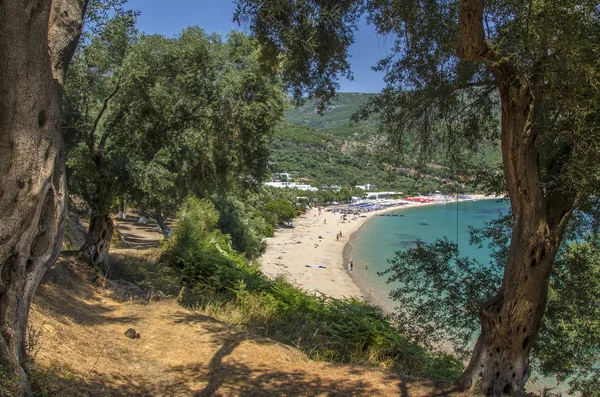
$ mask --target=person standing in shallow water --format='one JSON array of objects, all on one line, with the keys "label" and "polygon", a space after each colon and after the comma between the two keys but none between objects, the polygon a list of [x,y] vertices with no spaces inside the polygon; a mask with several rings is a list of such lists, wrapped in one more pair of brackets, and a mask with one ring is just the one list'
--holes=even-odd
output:
[{"label": "person standing in shallow water", "polygon": [[365,270],[368,270],[369,265],[368,261],[365,261]]},{"label": "person standing in shallow water", "polygon": [[350,259],[349,264],[349,270],[352,271],[353,269],[353,259]]}]

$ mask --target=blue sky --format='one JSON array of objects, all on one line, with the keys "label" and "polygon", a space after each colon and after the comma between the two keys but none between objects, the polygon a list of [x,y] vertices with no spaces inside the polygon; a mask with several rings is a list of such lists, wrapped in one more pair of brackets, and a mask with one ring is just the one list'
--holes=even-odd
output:
[{"label": "blue sky", "polygon": [[[170,37],[175,36],[184,28],[188,26],[197,25],[209,33],[220,32],[225,34],[232,30],[242,30],[232,20],[234,8],[234,2],[227,0],[172,0],[168,1],[160,0],[129,0],[128,6],[141,12],[138,23],[140,30],[147,33],[156,33]],[[355,36],[355,44],[349,49],[352,56],[350,60],[354,74],[354,81],[349,81],[345,79],[340,80],[341,87],[340,92],[378,92],[384,87],[383,74],[374,72],[371,68],[379,59],[383,58],[391,45],[386,43],[385,38],[378,36],[372,27],[363,22]]]}]

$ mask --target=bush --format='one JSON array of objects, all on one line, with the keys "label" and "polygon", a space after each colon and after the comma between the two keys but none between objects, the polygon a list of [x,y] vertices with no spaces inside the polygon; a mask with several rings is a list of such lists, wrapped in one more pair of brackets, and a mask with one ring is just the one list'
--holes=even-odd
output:
[{"label": "bush", "polygon": [[268,201],[265,205],[265,211],[269,213],[273,214],[278,223],[287,222],[291,220],[297,216],[297,211],[293,205],[288,201],[284,199],[280,198]]},{"label": "bush", "polygon": [[273,227],[268,224],[259,210],[252,208],[247,204],[236,197],[230,196],[216,196],[211,200],[214,202],[219,213],[219,220],[218,225],[222,232],[231,236],[231,245],[237,251],[244,254],[249,259],[253,259],[259,257],[267,247],[263,237],[272,236],[273,231]]},{"label": "bush", "polygon": [[185,201],[177,217],[175,232],[164,246],[163,259],[179,272],[180,277],[183,283],[189,286],[200,284],[210,285],[220,291],[233,287],[238,280],[244,280],[252,285],[260,282],[260,274],[256,266],[251,266],[244,257],[231,248],[231,239],[216,228],[219,218],[218,213],[211,201],[194,197],[189,197]]}]

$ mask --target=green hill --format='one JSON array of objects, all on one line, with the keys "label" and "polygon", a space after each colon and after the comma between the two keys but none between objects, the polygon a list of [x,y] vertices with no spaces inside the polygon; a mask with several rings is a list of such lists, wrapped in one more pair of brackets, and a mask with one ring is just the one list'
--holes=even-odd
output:
[{"label": "green hill", "polygon": [[338,93],[336,97],[332,99],[330,104],[326,108],[322,115],[317,114],[316,103],[314,100],[308,100],[302,105],[287,112],[287,120],[296,125],[307,125],[319,129],[342,127],[347,127],[350,117],[363,105],[372,97],[377,94],[361,93]]},{"label": "green hill", "polygon": [[[402,191],[408,194],[425,193],[437,190],[450,191],[454,188],[454,175],[449,168],[444,166],[444,153],[435,156],[432,163],[420,168],[418,173],[415,169],[417,162],[409,156],[399,157],[397,152],[388,147],[386,138],[379,133],[376,119],[351,125],[350,117],[375,94],[347,93],[340,93],[320,116],[316,110],[315,101],[308,101],[300,107],[289,110],[287,114],[287,120],[278,127],[274,135],[270,160],[271,171],[275,173],[282,172],[291,172],[294,177],[310,178],[312,186],[330,185],[351,186],[367,184],[374,184],[381,190],[391,190]],[[484,161],[491,165],[499,161],[498,149],[488,148],[479,155],[480,161]],[[472,191],[474,186],[464,186],[465,190]]]}]

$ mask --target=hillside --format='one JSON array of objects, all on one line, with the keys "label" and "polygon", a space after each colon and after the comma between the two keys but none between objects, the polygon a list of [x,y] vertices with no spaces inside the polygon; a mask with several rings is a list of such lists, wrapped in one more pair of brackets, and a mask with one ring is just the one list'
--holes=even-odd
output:
[{"label": "hillside", "polygon": [[[289,110],[286,117],[291,123],[298,125],[307,125],[316,129],[329,129],[339,127],[347,127],[350,117],[362,107],[375,94],[365,93],[338,93],[336,97],[332,99],[330,103],[326,108],[322,115],[319,115],[316,110],[316,104],[314,100],[308,100],[300,106]],[[373,124],[375,120],[368,123]]]},{"label": "hillside", "polygon": [[[427,396],[438,395],[461,396],[434,382],[401,377],[379,369],[311,361],[304,354],[293,348],[222,323],[201,312],[184,309],[173,300],[120,302],[112,298],[95,271],[71,257],[62,257],[47,274],[35,297],[30,316],[30,335],[38,335],[34,340],[35,365],[31,376],[36,395],[51,396],[328,396],[390,396],[394,395]],[[115,254],[140,259],[154,251],[115,250]],[[130,339],[123,334],[129,327],[140,333],[139,339]]]},{"label": "hillside", "polygon": [[[450,191],[454,189],[455,173],[446,165],[447,159],[444,151],[434,155],[431,163],[416,169],[417,160],[409,154],[401,156],[387,145],[387,139],[379,133],[376,119],[352,125],[350,117],[375,94],[347,93],[339,93],[321,116],[317,113],[314,101],[308,101],[300,107],[289,110],[287,114],[287,120],[277,128],[272,142],[270,162],[272,172],[291,172],[294,177],[310,178],[313,186],[329,185],[352,186],[366,184],[374,184],[381,190],[391,190],[402,191],[408,194],[427,193],[435,190]],[[491,167],[500,162],[499,151],[491,146],[472,158],[473,163],[484,164]],[[476,186],[462,186],[465,191],[474,191]]]}]

